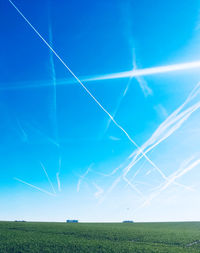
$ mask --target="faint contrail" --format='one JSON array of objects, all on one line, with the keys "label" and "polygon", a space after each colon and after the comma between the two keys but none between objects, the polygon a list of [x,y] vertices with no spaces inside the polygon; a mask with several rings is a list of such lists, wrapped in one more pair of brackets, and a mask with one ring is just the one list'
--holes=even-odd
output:
[{"label": "faint contrail", "polygon": [[[132,71],[134,68],[134,70],[138,69],[137,65],[137,61],[138,57],[136,57],[136,51],[137,47],[136,44],[137,44],[134,38],[133,31],[134,33],[134,28],[133,19],[132,15],[133,15],[131,1],[123,1],[122,5],[120,9],[122,10],[122,20],[124,24],[123,27],[123,31],[128,45],[131,52],[132,60]],[[148,85],[146,81],[141,77],[137,76],[135,78],[139,85],[142,91],[145,96],[151,95],[153,93],[151,89]]]},{"label": "faint contrail", "polygon": [[28,123],[26,123],[26,125],[38,134],[46,138],[46,140],[47,140],[51,143],[58,147],[59,149],[60,146],[58,142],[52,138],[50,137],[39,129],[37,126],[36,128],[34,124],[34,127],[32,123],[32,125]]},{"label": "faint contrail", "polygon": [[[54,56],[51,50],[50,51],[50,58],[51,74],[53,85],[53,109],[52,107],[53,115],[53,122],[55,130],[55,138],[58,143],[58,134],[57,117],[57,88],[56,73],[54,60]],[[51,46],[52,48],[53,42],[53,37],[51,23],[49,26],[49,43]]]},{"label": "faint contrail", "polygon": [[60,177],[60,173],[58,171],[56,174],[58,188],[58,191],[61,192],[61,188]]},{"label": "faint contrail", "polygon": [[80,177],[78,181],[77,187],[77,191],[78,193],[80,191],[80,187],[81,183],[89,172],[90,172],[91,168],[93,164],[91,165],[90,165],[86,172],[81,176]]},{"label": "faint contrail", "polygon": [[38,190],[51,196],[54,196],[55,198],[56,195],[47,191],[43,189],[33,185],[22,180],[17,178],[14,178],[14,180],[16,180],[20,182],[33,188]]},{"label": "faint contrail", "polygon": [[58,189],[61,193],[61,188],[60,177],[61,163],[61,157],[59,157],[58,164],[59,165],[58,172],[56,174],[57,181],[58,187]]},{"label": "faint contrail", "polygon": [[134,184],[129,181],[125,175],[123,175],[123,179],[132,189],[138,193],[140,197],[144,197],[144,196],[141,192],[140,190],[139,192],[139,190]]},{"label": "faint contrail", "polygon": [[97,190],[97,192],[95,192],[94,196],[96,196],[94,197],[98,199],[103,193],[105,191],[99,186],[95,183],[93,181],[93,184]]},{"label": "faint contrail", "polygon": [[45,173],[45,174],[52,189],[55,194],[56,194],[56,192],[52,183],[45,168],[43,164],[42,163],[41,161],[40,164]]},{"label": "faint contrail", "polygon": [[100,200],[99,203],[100,204],[104,201],[108,194],[112,192],[113,190],[121,180],[122,178],[120,175],[112,184],[104,195]]},{"label": "faint contrail", "polygon": [[[142,205],[141,207],[145,207],[148,204],[163,191],[167,189],[175,180],[181,177],[190,171],[198,165],[200,164],[200,159],[197,159],[197,160],[193,162],[194,163],[188,165],[188,167],[187,167],[181,171],[179,170],[181,169],[179,169],[171,175],[169,181],[164,183],[162,187],[152,194],[151,195]],[[190,188],[190,190],[194,190],[192,189]]]},{"label": "faint contrail", "polygon": [[[112,116],[114,120],[114,118],[115,118],[118,111],[122,102],[122,101],[126,94],[129,88],[130,84],[132,80],[132,78],[129,78],[129,79],[123,92],[119,99],[116,107],[114,112]],[[109,128],[112,121],[110,117],[109,117],[106,127],[103,133],[103,137],[104,136]]]},{"label": "faint contrail", "polygon": [[17,118],[17,123],[21,133],[22,139],[24,142],[28,142],[28,136],[21,124]]},{"label": "faint contrail", "polygon": [[[129,140],[129,141],[133,143],[137,149],[139,149],[142,154],[143,152],[140,148],[136,143],[129,135],[120,124],[116,122],[116,121],[112,116],[101,104],[92,94],[80,80],[72,71],[67,65],[56,52],[42,36],[29,21],[23,14],[16,6],[11,0],[8,0],[17,11],[29,25],[34,31],[41,39],[54,54],[60,61],[71,74],[77,81],[85,90],[98,105],[108,116],[117,127],[126,135]],[[149,162],[152,166],[156,168],[156,170],[160,173],[163,178],[165,178],[165,176],[163,172],[145,155],[147,154],[143,154],[144,156]],[[142,69],[140,72],[142,71],[145,72]],[[134,76],[132,73],[131,76]],[[134,71],[137,72],[137,71],[138,70]]]}]

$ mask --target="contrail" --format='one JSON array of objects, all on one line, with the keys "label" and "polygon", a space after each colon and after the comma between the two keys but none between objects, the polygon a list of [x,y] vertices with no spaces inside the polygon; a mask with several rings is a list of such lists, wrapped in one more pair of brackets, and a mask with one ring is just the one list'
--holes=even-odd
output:
[{"label": "contrail", "polygon": [[102,204],[103,200],[104,201],[108,194],[112,192],[113,190],[121,180],[122,178],[120,175],[112,184],[102,198],[100,199],[99,204]]},{"label": "contrail", "polygon": [[[70,73],[76,80],[85,90],[97,104],[108,116],[116,126],[117,127],[124,133],[129,140],[129,141],[133,143],[137,149],[139,149],[142,154],[143,152],[139,146],[136,143],[129,135],[120,124],[118,124],[114,118],[112,116],[101,104],[92,94],[80,80],[72,71],[67,65],[56,52],[42,36],[29,21],[23,14],[16,6],[11,0],[8,0],[16,10],[29,25],[34,31],[41,39],[54,54],[60,61]],[[163,172],[145,155],[147,154],[143,154],[144,156],[155,169],[160,173],[163,178],[166,178]],[[142,70],[139,72],[143,71],[142,74],[144,71]],[[132,73],[131,76],[134,76]],[[134,71],[137,72],[137,70]]]},{"label": "contrail", "polygon": [[33,131],[42,136],[51,143],[55,145],[55,146],[59,148],[60,146],[58,142],[52,138],[50,137],[39,129],[39,128],[32,124],[32,125],[28,123],[26,123],[27,126],[33,130]]},{"label": "contrail", "polygon": [[[114,120],[114,118],[115,118],[118,111],[122,102],[122,101],[126,94],[129,88],[130,84],[132,80],[132,78],[129,78],[129,79],[123,92],[119,99],[116,107],[114,112],[112,116]],[[105,129],[103,133],[103,137],[104,136],[109,128],[112,121],[112,120],[113,119],[109,118]]]},{"label": "contrail", "polygon": [[42,163],[41,161],[40,164],[45,173],[45,174],[52,189],[54,193],[55,195],[56,193],[56,192],[52,183],[45,168],[43,164]]},{"label": "contrail", "polygon": [[123,175],[123,179],[132,189],[138,193],[140,197],[144,197],[144,195],[140,192],[142,191],[139,191],[137,187],[129,181],[125,175]]},{"label": "contrail", "polygon": [[77,191],[78,193],[80,191],[80,187],[81,183],[89,172],[90,172],[91,168],[93,164],[91,165],[90,165],[86,172],[81,176],[80,177],[78,181],[77,187]]},{"label": "contrail", "polygon": [[179,169],[171,175],[170,179],[169,181],[164,183],[162,187],[157,191],[152,194],[142,205],[141,208],[146,206],[148,204],[163,191],[167,189],[175,180],[181,177],[190,171],[198,165],[200,164],[200,159],[197,159],[197,160],[193,162],[194,163],[188,165],[188,167],[187,167],[181,171],[179,170],[181,169]]},{"label": "contrail", "polygon": [[61,188],[60,177],[60,173],[58,172],[57,171],[56,175],[58,187],[58,191],[61,192]]},{"label": "contrail", "polygon": [[57,181],[58,187],[58,189],[61,193],[61,188],[60,177],[61,163],[61,157],[59,157],[59,159],[58,163],[59,161],[58,166],[59,164],[58,172],[56,174]]},{"label": "contrail", "polygon": [[[53,117],[55,132],[55,138],[58,143],[58,134],[57,117],[57,88],[56,73],[55,69],[54,56],[51,50],[50,51],[50,58],[51,74],[53,85],[53,107],[52,109],[53,113]],[[49,43],[52,47],[53,43],[53,37],[51,23],[49,26]]]},{"label": "contrail", "polygon": [[[131,1],[123,1],[123,2],[120,9],[122,10],[123,31],[124,34],[129,48],[131,52],[132,59],[132,69],[136,70],[137,69],[138,69],[137,65],[137,61],[138,57],[136,57],[136,51],[137,47],[136,44],[137,44],[133,34],[134,30],[133,17],[132,18],[133,13],[132,11],[133,9],[131,3]],[[135,77],[135,78],[139,85],[144,95],[145,96],[152,95],[153,92],[152,91],[146,82],[143,78],[138,76],[139,77]]]},{"label": "contrail", "polygon": [[55,198],[56,195],[47,191],[43,189],[33,185],[22,180],[17,178],[14,178],[14,180],[16,180],[20,182],[33,188],[38,190],[51,196],[54,196]]},{"label": "contrail", "polygon": [[[74,72],[68,71],[71,73],[76,80],[72,79],[61,79],[57,80],[57,85],[64,85],[76,83],[78,82],[86,91],[100,107],[101,107],[97,101],[97,100],[85,86],[82,82],[90,82],[106,80],[114,79],[133,78],[145,76],[149,75],[160,74],[164,73],[171,72],[186,70],[196,69],[200,68],[200,61],[196,61],[192,62],[188,62],[182,63],[163,66],[159,66],[150,68],[138,69],[133,69],[133,70],[116,73],[107,74],[91,76],[75,77],[75,74],[72,74]],[[36,84],[30,84],[24,83],[24,85],[16,85],[12,86],[0,87],[0,90],[19,89],[38,88],[51,86],[50,81],[39,81],[35,82],[32,82]],[[146,88],[141,84],[142,80],[140,79],[135,79],[139,82],[140,86],[144,92],[144,94],[148,95],[152,94],[152,90],[148,87],[149,88]],[[67,66],[52,48],[54,54],[68,70],[69,70]],[[45,41],[45,44],[48,44],[48,47],[51,48],[49,44]],[[10,0],[7,1],[11,2]],[[35,33],[39,34],[38,32]],[[40,36],[42,35],[37,35]]]},{"label": "contrail", "polygon": [[195,87],[181,106],[180,106],[162,123],[160,125],[152,135],[141,147],[143,153],[140,152],[140,150],[135,151],[129,156],[131,157],[129,158],[134,157],[131,163],[124,169],[124,173],[127,174],[132,167],[133,166],[142,158],[143,158],[143,154],[146,154],[156,147],[159,144],[170,136],[177,130],[178,130],[183,123],[188,119],[191,114],[197,110],[200,106],[200,101],[195,104],[182,112],[181,111],[187,104],[199,94],[200,94],[200,83],[198,83]]},{"label": "contrail", "polygon": [[22,139],[24,142],[28,142],[28,136],[21,124],[17,118],[17,123],[21,133]]},{"label": "contrail", "polygon": [[152,67],[153,68],[138,69],[122,72],[109,74],[97,76],[94,77],[89,79],[89,81],[99,81],[103,80],[116,79],[125,78],[142,76],[158,74],[170,72],[186,70],[198,68],[200,68],[200,61],[193,61],[195,62],[190,62],[186,63],[176,64],[164,66]]},{"label": "contrail", "polygon": [[94,196],[96,196],[94,197],[98,199],[103,193],[105,191],[99,186],[95,183],[93,181],[93,184],[97,190],[97,192],[95,192]]},{"label": "contrail", "polygon": [[[200,83],[198,83],[188,96],[181,106],[180,106],[162,123],[160,125],[153,134],[141,147],[143,153],[140,152],[140,150],[137,150],[132,153],[129,158],[133,157],[131,162],[124,168],[122,175],[122,177],[127,175],[134,166],[144,157],[142,153],[147,154],[163,141],[173,134],[176,130],[178,130],[181,126],[190,116],[195,111],[200,108],[200,102],[195,103],[197,104],[192,105],[187,109],[185,109],[182,113],[181,111],[188,103],[198,95],[200,94]],[[173,185],[174,184],[178,186],[183,187],[188,190],[190,190],[189,187],[173,181]],[[169,182],[169,178],[165,177],[165,183]],[[137,174],[139,169],[138,169],[133,177],[134,179]]]}]

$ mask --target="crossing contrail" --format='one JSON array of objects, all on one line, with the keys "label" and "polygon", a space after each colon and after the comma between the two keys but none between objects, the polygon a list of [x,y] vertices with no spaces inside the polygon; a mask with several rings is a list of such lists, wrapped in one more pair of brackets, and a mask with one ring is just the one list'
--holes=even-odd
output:
[{"label": "crossing contrail", "polygon": [[[151,195],[142,205],[141,208],[145,207],[146,205],[150,204],[151,201],[156,197],[163,191],[167,189],[176,179],[180,178],[184,175],[190,171],[198,165],[200,164],[200,159],[197,159],[192,163],[187,166],[187,167],[180,171],[180,169],[179,169],[171,175],[169,181],[164,183],[157,191],[152,194]],[[188,187],[190,190],[194,191],[193,189]]]},{"label": "crossing contrail", "polygon": [[43,164],[42,163],[41,161],[40,164],[45,173],[46,176],[51,187],[53,192],[54,192],[55,195],[56,193],[56,192],[52,183],[46,170]]},{"label": "crossing contrail", "polygon": [[[127,185],[131,186],[130,185],[130,181],[131,183],[139,171],[137,169],[132,179],[128,181],[127,176],[128,174],[132,169],[144,156],[143,154],[147,154],[162,142],[172,135],[175,131],[177,131],[188,118],[196,111],[200,108],[200,101],[197,102],[185,109],[183,108],[186,106],[194,99],[199,95],[200,95],[200,82],[199,82],[190,93],[184,102],[170,115],[168,117],[165,121],[161,123],[154,133],[152,135],[141,147],[142,153],[139,149],[135,151],[130,155],[129,159],[132,158],[132,161],[129,162],[127,166],[124,167],[123,171],[121,176],[116,179],[108,190],[107,192],[110,193],[114,188],[120,181],[122,179],[127,179]],[[171,182],[171,179],[165,176],[163,179],[165,180],[163,184],[167,184],[169,182],[173,183],[173,184],[184,188],[188,190],[191,190],[191,188],[179,183],[174,180]]]},{"label": "crossing contrail", "polygon": [[93,164],[92,163],[84,174],[80,176],[77,184],[77,192],[81,191],[80,190],[80,186],[82,182],[87,175],[91,170],[91,168]]},{"label": "crossing contrail", "polygon": [[[166,178],[166,177],[162,171],[154,164],[146,155],[136,143],[125,130],[113,117],[102,105],[92,94],[87,88],[81,81],[72,71],[62,59],[50,45],[36,29],[30,22],[17,7],[11,0],[8,0],[11,4],[22,17],[34,31],[46,45],[53,53],[58,59],[65,67],[75,79],[84,89],[88,94],[97,104],[111,120],[115,125],[118,128],[124,133],[129,140],[136,148],[140,150],[140,151],[143,155],[148,161],[160,174],[165,180]],[[134,75],[132,72],[138,72],[139,70],[135,70],[130,72],[132,73],[131,76],[135,76]],[[139,72],[144,73],[144,70],[140,70],[141,71]],[[154,69],[153,74],[155,71]]]},{"label": "crossing contrail", "polygon": [[38,190],[51,196],[54,196],[55,198],[56,195],[47,191],[43,189],[33,185],[22,180],[18,178],[14,178],[14,180],[16,180],[20,182],[33,188]]}]

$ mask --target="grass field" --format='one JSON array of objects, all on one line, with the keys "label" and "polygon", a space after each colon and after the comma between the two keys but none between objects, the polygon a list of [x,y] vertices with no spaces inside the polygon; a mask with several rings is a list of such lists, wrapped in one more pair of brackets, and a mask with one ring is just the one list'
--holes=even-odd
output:
[{"label": "grass field", "polygon": [[43,252],[88,253],[107,253],[116,252],[120,253],[137,252],[143,252],[147,253],[156,252],[192,252],[200,252],[200,222],[174,223],[138,223],[128,224],[112,223],[108,224],[100,223],[80,223],[76,224],[58,223],[43,223],[21,222],[0,222],[0,252],[10,252],[15,253],[26,252],[43,253]]}]

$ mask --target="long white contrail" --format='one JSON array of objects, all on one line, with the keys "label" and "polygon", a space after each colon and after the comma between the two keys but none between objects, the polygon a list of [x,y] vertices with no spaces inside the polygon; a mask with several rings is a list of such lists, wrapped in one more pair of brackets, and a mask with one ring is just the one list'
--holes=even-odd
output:
[{"label": "long white contrail", "polygon": [[88,79],[88,81],[98,81],[103,80],[116,79],[125,78],[142,76],[158,74],[170,72],[186,70],[198,68],[200,68],[200,61],[193,61],[195,62],[190,62],[186,63],[176,64],[164,66],[152,67],[154,68],[137,69],[129,71],[122,72],[109,74],[104,75],[96,76],[92,78]]},{"label": "long white contrail", "polygon": [[[79,78],[78,80],[74,81],[74,79],[61,79],[57,80],[57,85],[63,85],[72,84],[76,82],[82,83],[81,85],[83,86],[83,82],[90,82],[107,80],[116,79],[129,78],[140,77],[149,75],[160,74],[170,72],[180,71],[187,70],[196,69],[200,68],[200,61],[196,61],[192,62],[188,62],[163,66],[159,66],[150,68],[138,69],[127,71],[116,73],[107,74],[91,76],[84,76]],[[27,83],[21,84],[20,86],[21,82],[17,85],[12,86],[0,87],[0,90],[19,89],[38,88],[51,86],[50,81],[38,81],[36,82],[31,82],[34,84]],[[148,87],[141,83],[143,81],[137,78],[138,83],[139,82],[140,86],[145,94],[148,95],[152,94],[152,90]],[[89,91],[85,86],[84,88],[87,92]],[[87,93],[92,97],[91,94]],[[52,52],[55,54],[53,51]]]},{"label": "long white contrail", "polygon": [[18,178],[14,178],[14,180],[16,180],[20,182],[33,188],[38,190],[51,196],[54,196],[55,198],[56,195],[45,190],[36,186],[26,182]]},{"label": "long white contrail", "polygon": [[[101,104],[92,94],[80,80],[72,71],[67,65],[56,52],[42,36],[29,21],[23,14],[16,6],[11,0],[8,0],[16,10],[29,25],[34,31],[41,39],[54,54],[60,61],[71,74],[76,80],[85,90],[97,104],[108,116],[117,127],[124,133],[131,143],[133,143],[137,149],[141,150],[140,151],[143,155],[154,168],[159,172],[161,176],[165,179],[166,177],[162,171],[144,154],[143,151],[129,135],[120,124],[116,122],[116,121],[113,117]],[[137,71],[136,69],[135,71]]]}]

